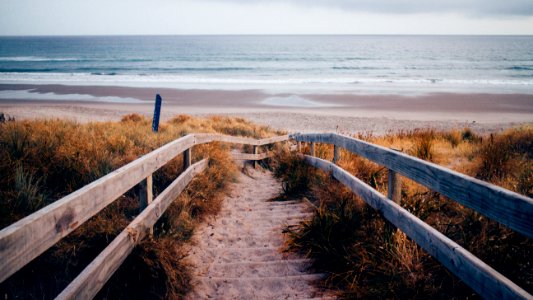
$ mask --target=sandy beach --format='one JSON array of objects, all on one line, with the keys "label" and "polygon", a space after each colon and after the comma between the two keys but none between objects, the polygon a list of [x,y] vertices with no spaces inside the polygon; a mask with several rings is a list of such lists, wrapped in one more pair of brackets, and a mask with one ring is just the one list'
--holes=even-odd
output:
[{"label": "sandy beach", "polygon": [[429,127],[437,129],[445,129],[469,127],[479,132],[495,132],[533,122],[533,95],[521,94],[464,94],[442,93],[414,95],[364,95],[352,93],[275,93],[258,90],[228,90],[152,88],[99,86],[46,85],[0,84],[0,111],[18,119],[53,118],[64,118],[81,122],[119,120],[124,114],[137,113],[151,117],[153,110],[153,100],[158,93],[163,97],[162,119],[166,120],[177,114],[206,115],[223,115],[240,116],[277,129],[285,129],[292,132],[307,131],[371,132],[381,134],[391,131]]}]

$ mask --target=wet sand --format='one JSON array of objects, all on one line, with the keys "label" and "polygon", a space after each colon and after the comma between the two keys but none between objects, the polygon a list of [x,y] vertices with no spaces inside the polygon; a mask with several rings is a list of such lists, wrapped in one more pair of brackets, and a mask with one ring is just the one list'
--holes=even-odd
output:
[{"label": "wet sand", "polygon": [[[497,131],[510,127],[533,123],[533,95],[519,94],[461,94],[443,93],[412,96],[392,95],[365,95],[345,93],[307,94],[271,93],[259,90],[184,90],[164,88],[148,88],[101,86],[37,85],[22,85],[0,84],[0,91],[31,91],[31,95],[46,94],[46,100],[0,99],[0,111],[20,119],[49,118],[66,118],[80,122],[118,120],[125,114],[136,113],[152,116],[154,95],[158,93],[163,97],[162,119],[167,119],[177,114],[207,115],[216,114],[240,116],[275,128],[293,131],[330,131],[334,130],[347,132],[370,131],[378,134],[390,131],[427,127],[442,129],[469,127],[480,132]],[[117,103],[76,100],[76,94],[104,97],[131,98],[143,100],[139,103]],[[60,100],[53,100],[54,95],[61,95]]]}]

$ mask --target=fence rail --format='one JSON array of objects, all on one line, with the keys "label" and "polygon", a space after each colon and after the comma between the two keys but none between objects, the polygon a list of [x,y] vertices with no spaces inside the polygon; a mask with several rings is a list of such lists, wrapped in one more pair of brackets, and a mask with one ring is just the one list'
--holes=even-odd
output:
[{"label": "fence rail", "polygon": [[382,213],[384,217],[397,227],[435,258],[483,297],[493,299],[515,299],[532,297],[528,293],[453,241],[415,216],[368,185],[339,167],[330,162],[315,157],[305,156],[305,160],[311,165],[327,172],[331,172],[334,177],[360,197],[373,208]]},{"label": "fence rail", "polygon": [[528,237],[533,239],[533,199],[446,168],[390,149],[353,138],[337,134],[329,133],[325,134],[296,134],[289,136],[294,140],[303,142],[332,144],[364,157],[413,180],[462,204],[475,210],[485,216],[507,226],[516,231]]},{"label": "fence rail", "polygon": [[78,276],[78,277],[67,286],[56,299],[92,299],[98,292],[131,252],[135,246],[138,244],[169,206],[185,188],[195,175],[203,171],[207,166],[207,159],[201,161],[196,163],[185,171],[124,229]]},{"label": "fence rail", "polygon": [[[151,188],[151,174],[177,156],[184,152],[184,166],[188,167],[191,163],[191,148],[196,145],[214,142],[225,142],[230,143],[252,145],[256,153],[240,158],[248,160],[260,160],[266,158],[269,154],[257,153],[257,147],[288,140],[288,135],[257,140],[252,138],[236,137],[219,134],[190,134],[165,145],[114,171],[32,214],[1,230],[0,235],[0,282],[2,282],[28,263],[48,249],[130,189],[145,180],[148,184],[143,185],[144,189]],[[167,203],[159,199],[165,194],[166,190],[155,200],[151,202],[151,190],[147,190],[145,205],[149,211],[163,207],[161,204],[153,204],[158,201]],[[124,240],[124,234],[120,234],[120,244],[112,244],[117,249],[128,249],[132,241]],[[196,174],[196,171],[205,167],[205,162],[195,164],[193,168],[188,168],[184,174]],[[138,218],[147,212],[146,208],[127,229],[131,231],[133,225],[139,226],[148,222],[134,223]],[[70,292],[63,295],[85,295],[73,287]],[[178,178],[173,184],[179,187],[188,180]],[[157,211],[157,217],[161,217],[162,211]],[[87,285],[82,287],[88,289]]]},{"label": "fence rail", "polygon": [[[529,238],[533,238],[533,199],[518,194],[431,163],[376,145],[349,137],[336,134],[313,134],[309,133],[279,136],[260,140],[216,134],[190,134],[165,145],[120,168],[0,231],[0,283],[49,248],[137,184],[142,183],[141,195],[143,211],[108,245],[60,295],[57,299],[89,298],[94,297],[140,240],[145,236],[174,199],[179,195],[195,175],[207,168],[207,159],[191,164],[191,149],[196,145],[214,142],[223,142],[253,146],[253,153],[232,153],[233,160],[261,160],[272,156],[271,152],[258,153],[260,146],[291,140],[297,141],[297,149],[301,150],[301,142],[309,142],[312,156],[306,155],[304,160],[311,165],[328,172],[374,208],[482,296],[490,298],[533,298],[531,295],[460,246],[398,205],[400,194],[398,173],[405,176],[523,234]],[[340,147],[389,168],[389,199],[335,164],[340,158]],[[182,152],[184,157],[184,172],[152,202],[152,174]],[[334,144],[334,164],[314,156],[316,143]]]},{"label": "fence rail", "polygon": [[[327,134],[294,134],[289,137],[299,142],[310,142],[311,155],[305,155],[305,161],[315,167],[331,173],[336,179],[362,198],[365,202],[383,214],[384,217],[401,230],[479,294],[485,298],[504,299],[532,299],[533,296],[447,237],[398,205],[398,191],[397,172],[481,213],[512,228],[530,238],[533,236],[533,199],[521,195],[405,154],[353,138],[329,133]],[[389,199],[368,185],[333,163],[313,156],[316,143],[334,144],[334,161],[338,162],[340,147],[389,168],[389,179],[396,182],[389,182]]]}]

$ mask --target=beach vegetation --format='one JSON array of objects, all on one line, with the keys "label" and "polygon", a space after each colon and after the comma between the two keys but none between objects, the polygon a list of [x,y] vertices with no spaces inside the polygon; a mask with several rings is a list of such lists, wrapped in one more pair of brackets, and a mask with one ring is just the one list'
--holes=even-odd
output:
[{"label": "beach vegetation", "polygon": [[[41,120],[5,122],[0,125],[0,224],[3,228],[153,150],[188,133],[223,133],[258,138],[273,136],[281,133],[239,118],[221,117],[196,118],[191,116],[181,115],[161,124],[159,134],[151,131],[151,120],[141,115],[132,114],[123,117],[120,122],[107,122],[82,124],[61,120]],[[230,155],[231,145],[224,143],[209,143],[192,148],[193,162],[209,157],[208,168],[193,179],[186,189],[171,205],[154,227],[154,234],[141,242],[129,256],[100,292],[96,298],[117,299],[180,299],[190,288],[190,268],[184,261],[183,243],[190,239],[195,227],[208,215],[216,213],[227,190],[228,184],[235,180],[236,168]],[[16,273],[0,285],[0,295],[6,299],[21,298],[53,298],[73,280],[139,213],[138,185],[112,203],[65,238]],[[154,198],[183,171],[183,157],[179,155],[153,174]]]},{"label": "beach vegetation", "polygon": [[[290,156],[282,159],[288,165],[292,159],[294,168],[301,166],[300,174],[305,175],[308,188],[305,196],[316,205],[314,216],[298,225],[286,228],[288,251],[297,251],[314,260],[313,269],[329,274],[324,283],[343,298],[473,298],[477,297],[473,291],[405,235],[396,229],[374,210],[328,174],[317,169],[306,167],[301,162],[301,158]],[[431,129],[394,132],[381,136],[362,133],[355,136],[391,149],[406,149],[407,153],[531,197],[533,189],[533,167],[531,163],[533,144],[533,127],[520,127],[489,135],[477,134],[470,130],[441,132]],[[526,290],[533,292],[533,275],[530,271],[532,260],[533,241],[524,236],[409,179],[402,177],[401,206],[444,234],[465,248]],[[343,149],[338,165],[385,195],[387,194],[387,169]],[[316,155],[331,161],[334,148],[330,145],[320,145],[330,149]],[[279,176],[283,182],[290,179],[285,176]]]}]

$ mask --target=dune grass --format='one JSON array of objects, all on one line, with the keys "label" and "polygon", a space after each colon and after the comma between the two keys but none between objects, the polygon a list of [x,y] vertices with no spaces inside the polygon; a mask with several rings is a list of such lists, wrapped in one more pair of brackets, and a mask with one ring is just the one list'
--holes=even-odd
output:
[{"label": "dune grass", "polygon": [[[0,123],[0,221],[1,229],[145,154],[173,140],[189,133],[212,132],[258,138],[273,136],[279,134],[266,127],[253,124],[243,119],[222,117],[197,118],[186,115],[180,115],[160,125],[158,134],[151,133],[151,120],[135,114],[126,116],[119,122],[112,122],[81,124],[59,120],[14,121]],[[211,143],[193,147],[193,162],[209,156],[209,165],[206,171],[196,177],[156,224],[153,237],[145,239],[134,251],[101,291],[96,298],[120,299],[178,299],[189,290],[189,267],[183,263],[184,253],[180,246],[190,238],[195,227],[206,215],[216,213],[227,186],[235,177],[236,168],[229,154],[230,144]],[[0,285],[0,295],[6,299],[19,298],[53,298],[94,259],[139,212],[138,185],[81,226],[68,236]],[[182,171],[182,156],[178,156],[153,174],[154,197],[165,189]]]},{"label": "dune grass", "polygon": [[[393,229],[388,222],[346,188],[333,179],[329,175],[305,165],[301,159],[287,153],[278,153],[277,174],[286,186],[298,188],[286,190],[287,193],[302,193],[316,204],[317,208],[313,217],[297,226],[285,229],[289,237],[287,249],[301,252],[315,261],[314,268],[330,274],[326,282],[329,287],[339,292],[343,298],[476,298],[475,293],[460,281],[401,232]],[[487,136],[480,136],[468,129],[445,132],[440,132],[430,129],[398,132],[380,136],[359,133],[356,137],[430,161],[531,197],[533,193],[533,127],[525,127]],[[402,206],[467,249],[529,292],[533,292],[533,276],[532,267],[533,241],[459,204],[412,181],[402,177]],[[342,150],[339,166],[363,180],[383,194],[387,195],[387,170],[364,158]],[[333,146],[320,144],[315,146],[317,156],[329,160],[333,159]],[[292,170],[290,176],[283,170]],[[302,151],[309,151],[308,146]]]},{"label": "dune grass", "polygon": [[[381,216],[328,175],[312,168],[288,152],[286,148],[278,147],[276,155],[270,162],[275,174],[282,179],[284,192],[291,197],[304,195],[316,203],[317,209],[312,219],[287,230],[289,237],[288,249],[299,251],[315,260],[315,268],[330,274],[326,283],[345,297],[372,298],[475,298],[474,293],[402,233],[393,229]],[[213,132],[259,138],[282,134],[239,118],[214,117],[202,118],[180,115],[160,125],[160,134],[152,134],[150,120],[138,115],[128,115],[120,122],[78,124],[62,120],[14,121],[0,123],[0,185],[0,224],[2,228],[20,219],[168,142],[192,132]],[[190,238],[196,225],[207,215],[216,213],[227,186],[233,179],[236,171],[229,155],[229,144],[212,143],[194,147],[193,161],[210,157],[208,170],[196,177],[155,225],[153,237],[145,239],[133,252],[101,291],[96,298],[175,299],[182,297],[189,290],[189,267],[182,260],[184,254],[181,245]],[[533,128],[527,127],[482,137],[468,129],[445,132],[430,130],[405,131],[379,136],[360,134],[356,137],[419,157],[529,196],[533,196]],[[533,244],[530,240],[422,186],[402,178],[402,206],[454,240],[531,293],[533,289],[532,254]],[[0,294],[7,298],[51,298],[56,296],[139,212],[138,187],[135,187],[53,247],[0,285]],[[383,193],[387,193],[387,169],[356,155],[341,150],[339,165]],[[182,157],[179,156],[154,173],[154,194],[159,194],[182,170]],[[316,152],[319,157],[331,160],[333,155],[332,146],[317,145]]]}]

